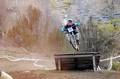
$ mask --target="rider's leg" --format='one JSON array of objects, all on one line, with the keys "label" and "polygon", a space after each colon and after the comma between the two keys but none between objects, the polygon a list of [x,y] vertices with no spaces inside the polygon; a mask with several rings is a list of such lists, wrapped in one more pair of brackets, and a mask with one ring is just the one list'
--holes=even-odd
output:
[{"label": "rider's leg", "polygon": [[80,38],[80,33],[79,32],[77,33],[76,34],[77,43],[79,44]]},{"label": "rider's leg", "polygon": [[65,34],[67,40],[70,42],[70,37],[68,33]]}]

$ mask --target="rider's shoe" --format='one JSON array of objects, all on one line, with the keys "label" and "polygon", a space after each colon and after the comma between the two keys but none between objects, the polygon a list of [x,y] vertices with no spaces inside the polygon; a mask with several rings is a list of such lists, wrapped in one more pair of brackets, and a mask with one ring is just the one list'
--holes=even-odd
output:
[{"label": "rider's shoe", "polygon": [[79,51],[79,47],[77,46],[76,45],[76,50]]}]

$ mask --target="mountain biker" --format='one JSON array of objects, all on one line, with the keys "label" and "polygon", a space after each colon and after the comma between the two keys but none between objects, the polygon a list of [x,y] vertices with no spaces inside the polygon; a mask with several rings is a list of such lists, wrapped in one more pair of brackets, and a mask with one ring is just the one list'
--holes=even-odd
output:
[{"label": "mountain biker", "polygon": [[72,19],[68,19],[66,25],[63,26],[61,30],[61,31],[65,33],[65,35],[69,42],[70,42],[69,31],[68,33],[68,28],[72,27],[74,31],[73,31],[76,36],[77,42],[78,45],[79,43],[80,34],[79,31],[79,27],[77,26],[80,26],[80,23],[74,23]]}]

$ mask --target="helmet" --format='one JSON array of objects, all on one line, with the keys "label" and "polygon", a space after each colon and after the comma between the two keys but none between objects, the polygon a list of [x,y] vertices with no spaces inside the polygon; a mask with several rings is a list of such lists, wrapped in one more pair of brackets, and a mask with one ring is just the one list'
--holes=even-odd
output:
[{"label": "helmet", "polygon": [[71,23],[74,21],[71,19],[64,19],[64,25],[68,25],[66,24]]},{"label": "helmet", "polygon": [[67,19],[69,20],[66,22],[71,23],[74,21],[72,19]]}]

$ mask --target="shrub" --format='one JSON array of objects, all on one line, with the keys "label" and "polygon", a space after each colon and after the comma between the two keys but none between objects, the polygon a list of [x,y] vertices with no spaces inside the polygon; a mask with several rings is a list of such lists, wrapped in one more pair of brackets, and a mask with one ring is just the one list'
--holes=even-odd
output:
[{"label": "shrub", "polygon": [[115,70],[120,71],[120,62],[119,61],[115,61],[114,60],[112,69]]}]

